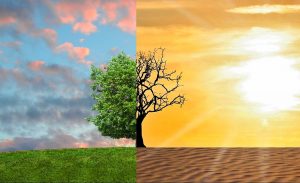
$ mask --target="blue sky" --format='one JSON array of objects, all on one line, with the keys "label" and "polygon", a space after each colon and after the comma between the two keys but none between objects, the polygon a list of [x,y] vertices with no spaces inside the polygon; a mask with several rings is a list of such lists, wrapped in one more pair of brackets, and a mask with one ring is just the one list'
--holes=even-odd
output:
[{"label": "blue sky", "polygon": [[85,118],[92,114],[91,107],[93,101],[90,96],[89,81],[89,69],[91,64],[98,66],[106,63],[115,55],[122,51],[134,58],[136,50],[136,44],[135,25],[136,17],[134,0],[117,0],[113,1],[101,0],[87,0],[83,1],[59,0],[52,1],[46,0],[37,1],[31,0],[19,1],[1,0],[0,5],[0,108],[0,151],[54,148],[111,146],[129,145],[134,141],[127,139],[113,139],[102,136],[94,125],[87,122]]}]

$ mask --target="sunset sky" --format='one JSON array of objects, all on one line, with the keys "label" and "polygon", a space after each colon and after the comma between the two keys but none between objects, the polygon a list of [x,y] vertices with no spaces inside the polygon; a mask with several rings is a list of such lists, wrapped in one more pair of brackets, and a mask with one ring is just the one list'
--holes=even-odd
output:
[{"label": "sunset sky", "polygon": [[231,147],[276,146],[300,146],[300,50],[300,28],[299,24],[300,8],[300,1],[244,0],[245,1],[233,0],[209,1],[205,0],[179,0],[175,1],[137,0],[137,50],[152,50],[158,47],[166,48],[165,56],[170,70],[175,69],[183,72],[182,88],[178,91],[186,95],[186,104],[181,108],[177,106],[172,107],[162,112],[148,116],[143,125],[144,143],[148,146],[188,146],[192,147],[223,146]]},{"label": "sunset sky", "polygon": [[125,139],[115,140],[101,136],[96,127],[85,120],[91,114],[91,106],[93,102],[90,96],[89,83],[89,69],[91,64],[98,66],[107,62],[112,57],[122,51],[135,58],[136,44],[136,12],[135,1],[129,0],[83,0],[0,0],[0,7],[0,142],[0,151],[34,149],[103,146],[122,146],[135,143],[131,140]]}]

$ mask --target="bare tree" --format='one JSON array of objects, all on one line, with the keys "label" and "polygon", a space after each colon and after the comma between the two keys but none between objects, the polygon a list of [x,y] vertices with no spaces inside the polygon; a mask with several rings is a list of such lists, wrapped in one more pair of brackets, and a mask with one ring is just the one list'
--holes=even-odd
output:
[{"label": "bare tree", "polygon": [[182,73],[177,75],[176,71],[167,72],[166,65],[166,61],[164,58],[164,53],[165,49],[161,48],[157,48],[147,54],[145,52],[141,52],[137,53],[137,66],[136,70],[137,74],[137,124],[136,132],[137,134],[136,141],[136,147],[145,147],[143,140],[142,133],[142,123],[146,116],[150,113],[161,111],[165,108],[169,106],[178,104],[182,106],[184,104],[185,98],[183,95],[177,95],[173,93],[180,85],[179,83],[182,77]]}]

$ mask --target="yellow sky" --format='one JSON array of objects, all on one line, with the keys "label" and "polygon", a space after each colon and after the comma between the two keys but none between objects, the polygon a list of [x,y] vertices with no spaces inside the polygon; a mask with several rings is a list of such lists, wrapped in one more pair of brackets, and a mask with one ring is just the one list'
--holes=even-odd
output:
[{"label": "yellow sky", "polygon": [[201,0],[196,1],[192,0],[165,1],[157,0],[137,0],[137,50],[151,50],[158,47],[166,48],[166,57],[170,69],[175,69],[183,72],[183,86],[179,92],[186,94],[187,102],[182,108],[176,106],[155,114],[150,114],[143,123],[143,132],[145,145],[153,147],[162,146],[172,147],[177,146],[204,147],[213,146],[300,146],[300,48],[300,26],[299,22],[300,10],[300,1],[246,0],[242,1],[226,0],[215,1]]}]

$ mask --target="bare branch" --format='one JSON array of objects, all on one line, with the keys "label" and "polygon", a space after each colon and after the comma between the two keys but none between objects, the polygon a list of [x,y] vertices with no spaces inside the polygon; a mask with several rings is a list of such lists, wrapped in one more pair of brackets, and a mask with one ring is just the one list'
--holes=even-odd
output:
[{"label": "bare branch", "polygon": [[176,71],[167,72],[166,65],[166,61],[164,57],[165,48],[158,48],[153,51],[146,54],[145,52],[138,52],[136,60],[137,60],[137,66],[136,70],[137,74],[137,116],[141,116],[145,117],[148,113],[161,111],[165,108],[172,105],[178,105],[182,106],[185,102],[185,98],[183,95],[171,96],[181,85],[179,83],[182,77],[182,73],[176,75]]}]

